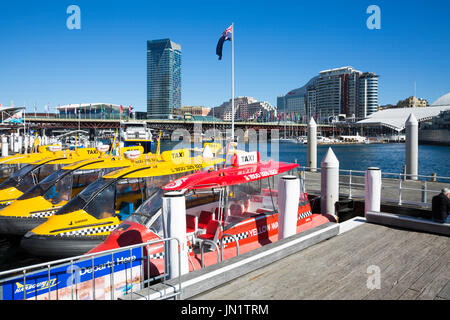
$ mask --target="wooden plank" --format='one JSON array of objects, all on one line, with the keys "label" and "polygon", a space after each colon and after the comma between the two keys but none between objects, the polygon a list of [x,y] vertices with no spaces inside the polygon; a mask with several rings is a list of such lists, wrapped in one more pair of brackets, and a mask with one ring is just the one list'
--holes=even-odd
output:
[{"label": "wooden plank", "polygon": [[437,297],[440,298],[447,300],[450,300],[450,280],[449,280],[444,287],[438,294]]},{"label": "wooden plank", "polygon": [[410,286],[410,288],[421,292],[438,276],[444,272],[446,268],[446,266],[450,260],[450,247],[447,247],[443,253],[430,267],[421,277]]},{"label": "wooden plank", "polygon": [[[400,294],[396,291],[400,280],[404,277],[406,273],[417,266],[431,249],[423,247],[422,241],[426,234],[413,232],[410,232],[407,240],[396,244],[395,248],[390,248],[390,253],[388,257],[389,265],[381,270],[381,287],[377,290],[371,290],[363,299],[394,299],[398,298]],[[377,265],[378,261],[373,261],[373,265]],[[401,290],[402,293],[407,287]]]},{"label": "wooden plank", "polygon": [[447,264],[442,264],[439,271],[436,275],[432,280],[423,290],[417,299],[420,300],[431,300],[438,296],[438,293],[445,287],[448,282],[450,278],[450,262],[445,263]]},{"label": "wooden plank", "polygon": [[415,300],[420,294],[421,293],[415,290],[409,288],[405,290],[398,299],[401,300]]},{"label": "wooden plank", "polygon": [[389,236],[394,238],[394,241],[390,241],[388,236],[383,239],[387,242],[385,243],[381,243],[378,247],[366,253],[366,255],[362,256],[363,260],[356,261],[356,264],[350,265],[349,268],[351,271],[348,275],[340,280],[338,286],[333,290],[328,292],[323,298],[328,299],[361,299],[373,292],[380,292],[382,289],[369,289],[367,285],[367,280],[369,276],[367,272],[367,268],[372,265],[379,267],[381,274],[381,287],[385,291],[389,289],[388,285],[385,278],[396,259],[398,259],[399,252],[398,248],[406,246],[411,241],[412,237],[410,233],[403,234],[400,238],[397,232],[390,229]]},{"label": "wooden plank", "polygon": [[[424,299],[443,298],[438,295],[442,291],[442,296],[446,296],[444,289],[449,282],[450,276],[450,239],[446,237],[385,227],[373,224],[364,224],[352,230],[285,258],[230,282],[208,293],[195,297],[202,299],[367,299],[411,299],[420,298]],[[378,265],[381,270],[381,290],[371,290],[367,288],[367,268],[371,265]]]},{"label": "wooden plank", "polygon": [[[442,238],[436,240],[434,244],[435,246],[424,247],[424,249],[412,254],[416,254],[419,256],[423,256],[421,260],[417,262],[415,266],[405,265],[405,271],[404,275],[399,277],[396,284],[390,291],[386,296],[390,299],[402,299],[404,293],[410,290],[410,286],[421,277],[424,273],[428,272],[430,268],[441,255],[448,245],[448,240],[444,237],[440,237]],[[412,290],[419,294],[420,294],[420,291]],[[423,253],[427,253],[424,256]]]}]

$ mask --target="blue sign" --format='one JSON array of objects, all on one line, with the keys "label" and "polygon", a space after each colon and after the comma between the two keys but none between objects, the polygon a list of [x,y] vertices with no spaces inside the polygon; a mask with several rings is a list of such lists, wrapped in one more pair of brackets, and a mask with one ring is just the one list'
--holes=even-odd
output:
[{"label": "blue sign", "polygon": [[67,263],[62,265],[53,267],[49,270],[45,269],[5,280],[0,283],[0,300],[44,299],[74,299],[78,300],[87,299],[110,299],[126,293],[133,285],[139,285],[142,281],[142,268],[143,264],[142,255],[142,247],[130,249],[94,258],[88,258],[71,264]]}]

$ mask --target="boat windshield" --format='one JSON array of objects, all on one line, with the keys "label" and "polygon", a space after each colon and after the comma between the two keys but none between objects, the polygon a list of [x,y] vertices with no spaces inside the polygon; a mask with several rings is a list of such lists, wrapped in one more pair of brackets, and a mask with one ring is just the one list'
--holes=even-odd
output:
[{"label": "boat windshield", "polygon": [[14,187],[21,191],[25,193],[30,187],[30,186],[38,184],[41,180],[49,175],[53,172],[61,168],[62,165],[57,164],[53,164],[35,165],[30,164],[17,171],[9,178],[0,184],[0,191],[9,188]]},{"label": "boat windshield", "polygon": [[145,226],[150,230],[156,234],[161,237],[163,236],[162,219],[162,198],[164,194],[163,190],[160,188],[156,190],[155,189],[153,194],[138,208],[134,214],[126,218],[124,221],[129,221],[138,223]]},{"label": "boat windshield", "polygon": [[88,186],[56,213],[58,215],[64,214],[80,210],[84,210],[89,214],[98,219],[118,215],[123,216],[127,216],[133,213],[146,199],[150,197],[163,186],[181,175],[181,174],[170,175],[141,178],[126,178],[110,179],[100,178]]},{"label": "boat windshield", "polygon": [[[278,184],[280,175],[276,175],[268,178],[250,182],[231,186],[227,188],[227,194],[226,205],[227,211],[225,215],[224,224],[225,227],[233,225],[237,222],[259,214],[272,214],[278,211]],[[224,218],[218,217],[220,219]]]},{"label": "boat windshield", "polygon": [[55,213],[56,215],[60,215],[76,211],[83,209],[90,199],[94,197],[97,193],[108,185],[115,181],[111,179],[98,178],[96,181],[90,184],[85,188],[76,196],[69,201],[65,206]]},{"label": "boat windshield", "polygon": [[12,174],[16,171],[26,166],[28,164],[22,163],[18,163],[16,164],[0,164],[0,181],[2,181],[7,178],[11,177]]},{"label": "boat windshield", "polygon": [[98,169],[91,169],[85,170],[81,169],[77,170],[67,170],[61,169],[49,175],[38,184],[34,186],[18,199],[21,200],[28,199],[33,197],[42,196],[53,204],[58,204],[64,201],[69,201],[87,186],[105,174],[118,168],[100,168]]}]

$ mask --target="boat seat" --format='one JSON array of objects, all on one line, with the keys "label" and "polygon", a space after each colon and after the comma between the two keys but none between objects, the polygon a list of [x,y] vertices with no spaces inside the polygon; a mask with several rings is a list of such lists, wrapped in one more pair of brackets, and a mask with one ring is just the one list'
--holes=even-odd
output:
[{"label": "boat seat", "polygon": [[231,204],[230,207],[230,215],[232,216],[239,217],[243,215],[243,206],[238,204]]},{"label": "boat seat", "polygon": [[225,219],[226,223],[232,223],[234,222],[243,220],[243,217],[231,216],[230,214],[228,217],[227,215],[226,221]]},{"label": "boat seat", "polygon": [[219,222],[218,220],[210,220],[207,226],[205,234],[199,234],[198,237],[200,239],[207,240],[211,240],[215,242],[217,241],[217,237]]},{"label": "boat seat", "polygon": [[123,201],[120,205],[119,209],[119,213],[117,215],[121,221],[122,220],[123,220],[133,213],[133,204],[134,203],[130,202]]},{"label": "boat seat", "polygon": [[208,211],[201,211],[200,215],[198,219],[198,228],[205,229],[206,229],[209,222],[210,221],[214,219],[214,215],[212,212]]},{"label": "boat seat", "polygon": [[189,233],[193,233],[197,231],[198,227],[198,217],[196,216],[191,215],[187,214],[186,217],[186,232]]}]

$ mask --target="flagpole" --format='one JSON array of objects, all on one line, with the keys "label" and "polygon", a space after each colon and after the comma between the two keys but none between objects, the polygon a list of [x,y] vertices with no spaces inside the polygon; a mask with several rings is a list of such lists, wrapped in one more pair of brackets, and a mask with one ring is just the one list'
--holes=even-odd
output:
[{"label": "flagpole", "polygon": [[232,140],[234,143],[234,113],[235,115],[234,106],[234,40],[235,36],[234,25],[234,21],[232,24]]}]

